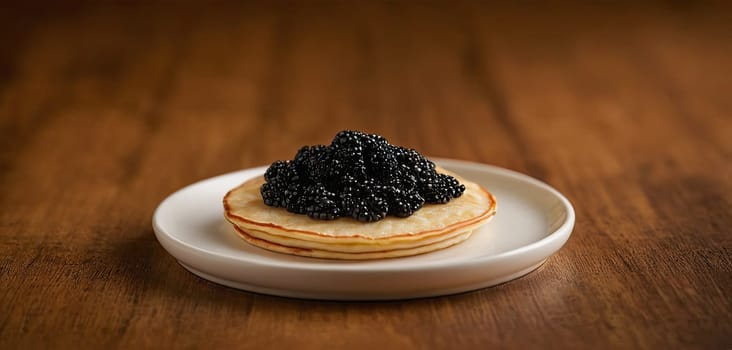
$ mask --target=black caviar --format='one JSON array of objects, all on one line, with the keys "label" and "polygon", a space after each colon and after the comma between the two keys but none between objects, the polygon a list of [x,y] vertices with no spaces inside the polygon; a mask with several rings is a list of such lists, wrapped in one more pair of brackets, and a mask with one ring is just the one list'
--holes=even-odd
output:
[{"label": "black caviar", "polygon": [[435,172],[435,164],[414,150],[389,144],[382,136],[354,131],[340,131],[329,145],[304,146],[298,151],[293,160],[275,162],[265,172],[265,182],[260,189],[264,203],[269,206],[286,208],[290,212],[307,215],[314,219],[330,220],[342,217],[350,217],[364,222],[378,221],[389,215],[407,218],[426,203],[445,203],[462,195],[466,188],[453,177]]}]

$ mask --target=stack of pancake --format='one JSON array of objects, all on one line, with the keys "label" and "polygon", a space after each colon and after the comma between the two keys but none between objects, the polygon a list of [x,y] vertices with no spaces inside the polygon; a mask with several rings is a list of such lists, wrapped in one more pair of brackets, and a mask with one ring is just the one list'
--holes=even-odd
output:
[{"label": "stack of pancake", "polygon": [[496,201],[492,194],[479,185],[461,178],[444,170],[439,171],[453,176],[467,187],[463,195],[445,204],[427,204],[407,218],[389,217],[376,222],[365,223],[349,218],[340,218],[328,221],[316,220],[304,215],[291,213],[282,208],[274,208],[264,204],[259,190],[264,181],[264,177],[253,178],[228,192],[224,198],[225,217],[234,227],[239,235],[248,242],[256,246],[277,252],[309,257],[351,260],[362,260],[401,257],[427,253],[446,248],[466,240],[476,228],[486,223],[496,213]]}]

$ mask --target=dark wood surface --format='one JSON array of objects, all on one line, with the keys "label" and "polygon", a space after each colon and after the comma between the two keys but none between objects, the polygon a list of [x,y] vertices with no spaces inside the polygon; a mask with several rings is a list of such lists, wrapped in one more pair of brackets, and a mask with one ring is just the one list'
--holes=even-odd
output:
[{"label": "dark wood surface", "polygon": [[[697,2],[669,2],[638,5],[495,4],[341,3],[98,5],[82,2],[24,5],[17,2],[0,6],[0,348],[185,348],[220,347],[308,349],[586,348],[731,349],[732,345],[732,21],[729,7]],[[565,247],[536,272],[505,285],[460,295],[408,301],[361,303],[304,301],[253,294],[218,286],[187,273],[155,240],[150,223],[153,210],[169,193],[200,179],[289,157],[302,144],[327,143],[336,131],[348,128],[380,133],[394,143],[416,148],[427,154],[487,163],[520,171],[548,182],[566,195],[577,208],[576,229]]]}]

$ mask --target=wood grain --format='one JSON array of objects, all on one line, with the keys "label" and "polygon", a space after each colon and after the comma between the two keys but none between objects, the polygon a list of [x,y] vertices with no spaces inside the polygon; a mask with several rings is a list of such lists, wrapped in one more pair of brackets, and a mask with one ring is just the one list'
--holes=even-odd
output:
[{"label": "wood grain", "polygon": [[[720,3],[692,2],[630,4],[458,3],[329,3],[106,4],[71,2],[0,5],[0,324],[0,348],[294,348],[413,349],[436,348],[641,348],[732,349],[732,52],[730,7]],[[203,178],[290,157],[301,144],[327,143],[336,131],[348,128],[380,133],[394,143],[416,148],[427,154],[483,162],[521,171],[550,183],[570,198],[578,212],[575,232],[565,247],[538,271],[516,281],[480,291],[441,298],[379,303],[346,303],[293,300],[241,292],[210,283],[185,272],[155,241],[150,223],[153,208],[172,191]]]}]

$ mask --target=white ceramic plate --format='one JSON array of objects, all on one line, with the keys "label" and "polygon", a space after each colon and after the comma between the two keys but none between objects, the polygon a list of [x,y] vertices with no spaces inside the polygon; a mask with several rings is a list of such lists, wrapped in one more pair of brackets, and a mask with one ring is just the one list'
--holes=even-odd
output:
[{"label": "white ceramic plate", "polygon": [[484,186],[497,197],[497,216],[461,244],[439,251],[412,257],[355,262],[308,258],[276,253],[252,246],[240,238],[223,216],[222,198],[227,191],[249,178],[262,174],[266,168],[262,167],[244,170],[208,179],[188,186],[171,195],[160,204],[153,217],[154,232],[161,245],[187,269],[198,276],[220,284],[248,291],[289,297],[340,300],[363,300],[402,299],[452,294],[491,286],[520,277],[536,269],[550,256],[559,250],[569,237],[574,226],[575,214],[570,202],[561,194],[544,183],[522,174],[493,166],[453,160],[436,160],[438,164]]}]

